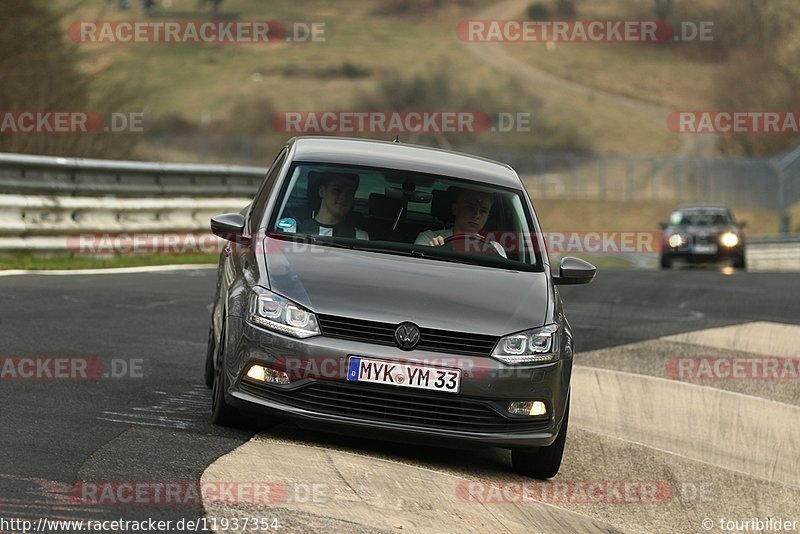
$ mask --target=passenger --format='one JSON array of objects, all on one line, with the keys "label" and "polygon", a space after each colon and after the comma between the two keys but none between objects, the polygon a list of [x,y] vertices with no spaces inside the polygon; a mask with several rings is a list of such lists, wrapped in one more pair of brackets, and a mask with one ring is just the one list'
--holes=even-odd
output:
[{"label": "passenger", "polygon": [[351,173],[333,173],[324,173],[319,186],[320,208],[315,217],[304,220],[299,223],[297,231],[301,233],[317,235],[361,239],[368,240],[369,236],[366,231],[356,228],[348,218],[352,209],[355,193],[359,184],[359,178],[357,174]]}]

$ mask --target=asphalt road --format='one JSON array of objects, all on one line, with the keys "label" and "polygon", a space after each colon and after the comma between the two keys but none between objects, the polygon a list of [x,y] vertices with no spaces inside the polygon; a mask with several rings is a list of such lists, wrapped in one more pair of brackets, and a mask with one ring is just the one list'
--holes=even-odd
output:
[{"label": "asphalt road", "polygon": [[593,283],[586,286],[563,287],[561,291],[568,317],[576,332],[577,351],[586,351],[632,343],[683,332],[756,321],[768,321],[780,323],[800,324],[800,300],[797,296],[800,289],[800,273],[765,273],[735,272],[727,275],[720,270],[703,268],[688,268],[671,271],[643,271],[609,270],[600,271]]},{"label": "asphalt road", "polygon": [[[95,358],[103,363],[105,372],[117,371],[126,376],[92,380],[15,378],[6,372],[0,384],[0,518],[147,519],[196,519],[204,515],[198,502],[181,505],[86,505],[69,498],[84,487],[79,481],[130,481],[197,482],[210,463],[249,440],[257,429],[233,430],[214,427],[208,421],[209,392],[202,384],[202,367],[215,272],[211,269],[157,273],[54,276],[30,275],[0,277],[0,358]],[[737,273],[729,276],[714,270],[663,271],[602,271],[592,285],[562,289],[568,316],[575,329],[578,352],[616,347],[683,332],[756,321],[800,324],[799,274]],[[402,447],[347,438],[313,436],[312,442],[328,447],[363,447],[375,453],[387,449],[402,455]],[[424,459],[458,470],[457,463],[446,450],[423,449]],[[489,458],[478,461],[479,467],[495,471],[503,469]],[[282,432],[298,437],[294,429]]]}]

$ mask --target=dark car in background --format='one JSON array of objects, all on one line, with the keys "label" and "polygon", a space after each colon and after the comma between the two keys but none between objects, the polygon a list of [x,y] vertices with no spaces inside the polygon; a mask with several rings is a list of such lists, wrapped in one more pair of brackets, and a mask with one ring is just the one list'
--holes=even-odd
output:
[{"label": "dark car in background", "polygon": [[[229,242],[221,254],[207,353],[206,382],[213,386],[212,422],[229,425],[235,423],[240,409],[256,411],[263,417],[290,418],[306,424],[363,429],[371,436],[398,432],[432,440],[458,440],[510,448],[514,471],[539,478],[554,477],[560,466],[567,430],[574,345],[573,332],[562,306],[558,285],[589,283],[596,268],[577,258],[562,258],[558,275],[552,274],[534,208],[516,172],[508,165],[452,152],[396,143],[338,138],[303,137],[292,140],[278,155],[253,203],[241,212],[212,217],[212,231]],[[491,208],[473,231],[448,235],[458,198],[490,198]],[[349,214],[346,221],[326,230],[320,198],[330,203],[326,209]],[[443,236],[441,246],[419,242],[432,229]],[[327,184],[339,184],[333,194]]]},{"label": "dark car in background", "polygon": [[691,204],[679,206],[671,214],[668,222],[662,222],[660,227],[664,230],[660,260],[661,268],[667,269],[671,268],[675,260],[684,261],[688,263],[717,263],[728,262],[734,267],[740,269],[746,268],[745,247],[743,229],[746,223],[737,221],[729,209],[722,205]]}]

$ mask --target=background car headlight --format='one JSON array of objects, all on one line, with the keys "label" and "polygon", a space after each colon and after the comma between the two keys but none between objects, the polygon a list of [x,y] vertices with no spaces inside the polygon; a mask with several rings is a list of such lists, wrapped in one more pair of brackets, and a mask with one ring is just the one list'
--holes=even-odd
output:
[{"label": "background car headlight", "polygon": [[555,324],[506,336],[500,339],[492,355],[496,359],[508,364],[521,364],[553,361],[558,358],[558,328]]},{"label": "background car headlight", "polygon": [[305,338],[321,334],[315,314],[305,309],[292,301],[263,288],[254,287],[250,299],[250,311],[249,320],[253,323],[278,332],[300,338]]},{"label": "background car headlight", "polygon": [[724,246],[730,248],[737,246],[739,243],[739,237],[735,233],[731,232],[724,232],[720,237],[720,243]]},{"label": "background car headlight", "polygon": [[676,233],[671,235],[668,239],[668,243],[672,248],[676,248],[680,247],[686,243],[687,239],[681,234]]}]

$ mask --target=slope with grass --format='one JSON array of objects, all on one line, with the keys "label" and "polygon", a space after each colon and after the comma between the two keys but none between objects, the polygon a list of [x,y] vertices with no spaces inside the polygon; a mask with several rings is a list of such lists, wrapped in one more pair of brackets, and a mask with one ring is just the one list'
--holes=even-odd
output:
[{"label": "slope with grass", "polygon": [[[148,125],[164,126],[178,118],[185,126],[174,135],[187,135],[197,131],[265,138],[256,150],[257,158],[246,163],[264,163],[277,145],[290,134],[275,132],[268,118],[272,112],[292,110],[360,109],[359,104],[381,89],[381,81],[396,74],[407,79],[446,68],[453,87],[466,93],[493,95],[510,112],[531,112],[533,130],[527,134],[483,133],[478,142],[491,145],[512,145],[520,149],[588,150],[598,152],[650,154],[675,153],[680,143],[657,122],[641,121],[626,108],[603,105],[590,94],[577,99],[557,87],[517,80],[513,73],[496,71],[493,65],[465,51],[456,34],[456,21],[472,18],[494,2],[483,1],[431,3],[419,11],[404,12],[386,9],[386,2],[345,0],[336,3],[314,0],[299,5],[286,1],[265,3],[255,0],[227,0],[223,5],[223,16],[231,20],[267,20],[325,22],[325,43],[246,45],[79,44],[83,56],[82,69],[95,78],[94,92],[103,92],[114,83],[134,84],[148,115]],[[213,152],[214,143],[165,146],[160,140],[171,135],[168,128],[157,136],[145,134],[140,157],[189,161],[207,161],[221,157]],[[65,18],[65,26],[76,20],[112,20],[141,18],[137,11],[108,10],[86,2]],[[197,12],[195,0],[172,0],[168,11],[154,11],[153,18],[177,20],[207,17],[207,13]],[[57,5],[68,6],[69,0],[57,0]]]}]

